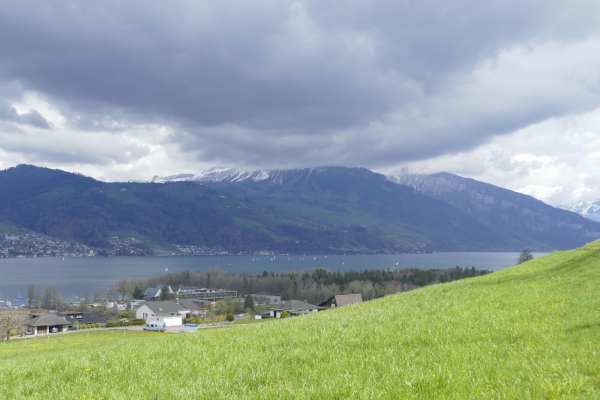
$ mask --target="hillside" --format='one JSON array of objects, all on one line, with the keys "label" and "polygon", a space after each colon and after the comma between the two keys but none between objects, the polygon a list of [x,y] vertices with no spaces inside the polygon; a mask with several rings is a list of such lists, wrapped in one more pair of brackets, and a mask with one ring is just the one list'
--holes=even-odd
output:
[{"label": "hillside", "polygon": [[416,192],[447,203],[455,207],[514,243],[521,243],[522,247],[537,251],[541,250],[568,249],[575,248],[600,237],[600,223],[585,218],[573,212],[553,207],[530,196],[505,189],[489,184],[447,173],[440,173],[428,175],[405,175],[387,178],[394,182],[413,187]]},{"label": "hillside", "polygon": [[[64,239],[76,241],[99,248],[110,248],[109,237],[114,236],[134,237],[149,246],[174,244],[200,247],[236,253],[253,253],[266,250],[281,253],[330,253],[409,252],[422,249],[428,245],[434,249],[471,248],[487,243],[465,239],[461,229],[467,232],[480,228],[469,219],[461,218],[457,221],[450,217],[428,228],[433,232],[429,237],[398,224],[393,226],[394,231],[365,228],[362,224],[369,226],[376,224],[373,218],[363,215],[353,215],[341,207],[342,213],[324,210],[322,214],[298,213],[294,204],[288,204],[288,210],[282,210],[265,203],[255,202],[248,197],[234,196],[224,191],[190,182],[150,183],[131,182],[123,183],[105,183],[77,174],[25,165],[0,171],[0,223],[4,230],[22,229]],[[388,208],[396,206],[409,218],[418,218],[418,209],[412,210],[401,204],[390,204]],[[452,229],[438,234],[434,227],[447,224]],[[378,220],[383,219],[383,209]]]},{"label": "hillside", "polygon": [[306,316],[232,328],[203,330],[194,334],[146,334],[119,331],[61,335],[32,340],[11,340],[0,348],[4,368],[0,373],[0,385],[6,398],[54,397],[59,398],[171,398],[332,398],[336,399],[409,398],[509,398],[600,398],[600,297],[596,294],[600,283],[600,240],[580,249],[553,254],[485,276],[421,289],[368,302]]},{"label": "hillside", "polygon": [[[409,187],[391,183],[382,175],[363,168],[324,167],[293,170],[276,170],[245,172],[238,170],[227,170],[213,169],[197,176],[179,176],[171,179],[186,179],[251,200],[258,204],[264,204],[288,215],[354,231],[366,231],[386,240],[394,242],[398,250],[408,249],[444,251],[503,250],[516,250],[521,248],[493,230],[444,202],[416,193]],[[169,178],[154,178],[166,182]]]},{"label": "hillside", "polygon": [[232,253],[268,251],[283,253],[331,253],[408,252],[432,250],[492,250],[505,249],[507,244],[502,237],[445,203],[414,193],[411,188],[390,183],[383,176],[364,169],[332,168],[308,174],[299,187],[297,178],[285,179],[282,184],[264,181],[259,187],[231,186],[213,184],[212,188],[187,181],[162,183],[104,183],[81,175],[31,166],[22,165],[0,172],[0,223],[10,227],[23,228],[51,236],[79,241],[100,248],[109,247],[108,238],[113,235],[132,235],[149,244],[174,244],[220,248]]},{"label": "hillside", "polygon": [[187,175],[156,179],[152,182],[102,182],[77,174],[25,165],[0,171],[0,231],[21,231],[33,232],[102,249],[115,249],[113,236],[138,239],[134,254],[150,254],[155,248],[165,252],[177,246],[191,246],[193,254],[220,253],[257,253],[263,251],[292,254],[355,253],[397,253],[439,251],[519,251],[525,248],[537,251],[573,248],[600,236],[600,223],[587,220],[571,212],[555,209],[532,198],[484,184],[486,193],[477,190],[449,191],[439,198],[426,191],[419,193],[412,187],[391,182],[384,176],[362,168],[329,167],[308,169],[243,172],[236,170],[213,170],[199,176]]}]

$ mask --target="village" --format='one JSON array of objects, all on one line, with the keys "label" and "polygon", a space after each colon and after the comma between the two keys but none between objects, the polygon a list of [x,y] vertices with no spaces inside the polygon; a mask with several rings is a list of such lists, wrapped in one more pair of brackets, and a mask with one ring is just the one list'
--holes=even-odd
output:
[{"label": "village", "polygon": [[[4,311],[0,312],[0,323],[4,325],[0,334],[17,337],[39,336],[71,332],[87,329],[100,329],[115,328],[139,330],[156,330],[172,332],[193,332],[202,327],[225,326],[240,323],[254,323],[260,320],[296,317],[362,302],[361,294],[336,295],[317,305],[298,300],[281,301],[281,296],[261,294],[251,294],[241,299],[235,290],[181,287],[176,290],[167,285],[146,288],[141,299],[129,299],[125,301],[111,301],[90,303],[64,302],[65,311],[32,309],[29,313],[22,312],[26,310],[25,303],[14,304],[3,302],[0,306]],[[16,308],[21,312],[15,313]]]},{"label": "village", "polygon": [[150,247],[142,241],[132,237],[112,236],[107,239],[108,247],[104,248],[93,247],[78,242],[68,241],[38,233],[0,233],[0,258],[71,257],[116,256],[138,256],[161,255],[226,255],[231,254],[221,248],[212,248],[204,246],[197,246],[173,244],[160,247],[162,251],[158,254]]}]

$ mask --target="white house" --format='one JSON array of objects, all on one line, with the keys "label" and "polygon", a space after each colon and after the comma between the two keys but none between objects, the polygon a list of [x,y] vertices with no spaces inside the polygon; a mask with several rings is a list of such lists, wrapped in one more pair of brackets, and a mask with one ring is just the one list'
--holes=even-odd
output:
[{"label": "white house", "polygon": [[135,314],[135,318],[143,319],[147,322],[152,321],[162,321],[168,326],[182,325],[186,314],[190,314],[190,310],[179,304],[173,301],[156,301],[154,302],[145,302],[141,304],[134,309]]}]

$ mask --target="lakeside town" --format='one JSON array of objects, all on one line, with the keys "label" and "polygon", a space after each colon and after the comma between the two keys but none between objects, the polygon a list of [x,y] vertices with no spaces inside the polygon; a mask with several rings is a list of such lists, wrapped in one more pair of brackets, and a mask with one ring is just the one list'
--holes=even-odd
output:
[{"label": "lakeside town", "polygon": [[47,257],[82,257],[105,256],[139,256],[162,255],[230,255],[230,253],[222,248],[211,248],[203,246],[196,246],[175,244],[161,247],[161,251],[157,252],[140,240],[130,237],[114,236],[107,238],[111,248],[98,248],[76,242],[68,241],[38,233],[0,233],[0,258],[24,258]]}]

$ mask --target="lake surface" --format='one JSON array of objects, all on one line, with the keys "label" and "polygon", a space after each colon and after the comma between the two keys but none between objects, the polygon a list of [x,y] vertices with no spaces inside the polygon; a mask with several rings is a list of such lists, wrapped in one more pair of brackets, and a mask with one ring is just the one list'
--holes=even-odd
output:
[{"label": "lake surface", "polygon": [[[173,272],[186,270],[202,272],[217,265],[221,269],[236,273],[260,273],[264,271],[273,272],[321,268],[343,272],[348,270],[417,268],[424,269],[446,269],[455,267],[485,269],[495,271],[512,266],[516,263],[519,253],[451,252],[453,253],[374,255],[263,256],[184,256],[162,257],[68,257],[64,259],[51,257],[45,258],[18,258],[0,259],[0,297],[4,300],[14,300],[19,294],[27,298],[27,287],[29,282],[33,282],[42,294],[44,285],[55,284],[64,297],[82,296],[86,291],[93,295],[101,287],[106,289],[114,285],[121,278],[141,278],[165,274],[166,269]],[[548,253],[534,253],[534,257],[542,256]]]}]

